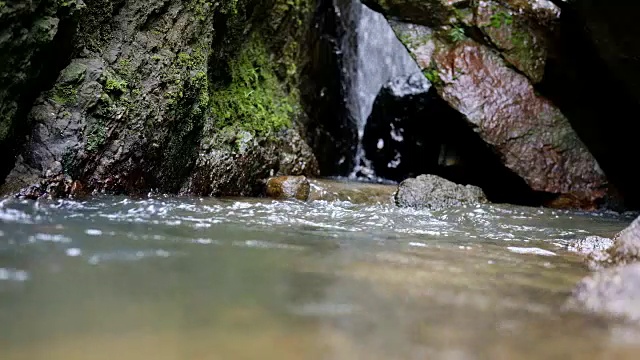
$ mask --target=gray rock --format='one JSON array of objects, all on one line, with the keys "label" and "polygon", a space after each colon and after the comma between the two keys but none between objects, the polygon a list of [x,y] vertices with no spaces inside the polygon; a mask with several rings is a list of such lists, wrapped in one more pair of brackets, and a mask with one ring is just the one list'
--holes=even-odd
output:
[{"label": "gray rock", "polygon": [[[295,127],[301,112],[295,90],[298,73],[294,73],[305,54],[297,50],[308,24],[312,1],[304,1],[290,11],[281,11],[282,1],[264,3],[256,0],[217,3],[170,0],[137,1],[121,0],[117,4],[108,1],[88,2],[67,37],[74,45],[60,50],[60,56],[70,60],[50,87],[33,95],[33,105],[23,111],[30,127],[24,146],[4,184],[0,183],[0,194],[16,193],[33,185],[42,190],[28,193],[63,197],[68,186],[48,185],[79,181],[92,191],[131,194],[153,191],[205,195],[260,195],[265,179],[278,173],[317,174],[317,163]],[[4,109],[5,83],[14,83],[13,75],[5,76],[18,57],[29,63],[30,58],[20,52],[13,54],[14,44],[4,43],[4,28],[0,33],[0,148],[9,116]],[[251,84],[241,81],[248,62],[259,74]],[[0,8],[0,20],[10,15],[20,20],[13,1],[7,8]],[[81,0],[60,2],[74,11]],[[56,14],[62,5],[48,5]],[[48,188],[62,189],[51,193]]]},{"label": "gray rock", "polygon": [[570,299],[567,304],[569,308],[612,317],[621,318],[635,322],[640,322],[640,264],[636,263],[599,271],[581,281],[574,290]]},{"label": "gray rock", "polygon": [[614,237],[614,243],[608,252],[610,256],[609,262],[616,265],[639,262],[640,258],[640,217],[638,217],[626,228]]},{"label": "gray rock", "polygon": [[608,251],[614,243],[612,239],[593,235],[595,236],[588,236],[582,239],[579,239],[572,243],[566,248],[570,251],[575,252],[585,256],[585,260],[590,269],[595,270],[600,269],[605,262],[609,259]]},{"label": "gray rock", "polygon": [[454,206],[460,206],[470,204],[484,203],[488,201],[483,191],[478,187],[470,185],[459,185],[440,177],[433,175],[421,175],[416,178],[409,178],[400,183],[395,198],[396,205],[401,207],[425,208],[434,210]]}]

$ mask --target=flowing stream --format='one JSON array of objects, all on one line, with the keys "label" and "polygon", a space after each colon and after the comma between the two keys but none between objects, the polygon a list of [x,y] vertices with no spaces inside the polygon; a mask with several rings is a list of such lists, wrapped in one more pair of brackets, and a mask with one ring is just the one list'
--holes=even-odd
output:
[{"label": "flowing stream", "polygon": [[260,199],[212,199],[161,197],[146,199],[99,197],[84,201],[26,201],[10,199],[0,200],[0,358],[4,360],[171,359],[612,359],[637,359],[640,335],[621,323],[568,311],[562,307],[576,281],[588,273],[579,256],[566,250],[574,240],[591,234],[610,236],[628,224],[633,217],[605,213],[593,214],[501,205],[484,205],[433,212],[399,209],[389,205],[359,205],[338,201],[295,202]]}]

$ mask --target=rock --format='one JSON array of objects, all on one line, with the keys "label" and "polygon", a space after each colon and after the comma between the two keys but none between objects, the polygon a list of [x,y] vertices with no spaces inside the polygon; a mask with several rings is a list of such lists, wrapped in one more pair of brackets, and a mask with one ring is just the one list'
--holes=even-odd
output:
[{"label": "rock", "polygon": [[[506,60],[536,83],[541,81],[544,74],[545,65],[554,30],[559,22],[561,12],[559,7],[549,0],[524,0],[482,1],[478,2],[439,0],[369,0],[365,2],[395,20],[421,25],[440,30],[444,37],[450,38],[455,41],[470,36],[475,29],[479,29]],[[411,49],[411,40],[400,36],[404,43]]]},{"label": "rock", "polygon": [[578,246],[583,253],[588,253],[588,263],[596,272],[582,280],[573,291],[572,295],[568,302],[568,306],[598,314],[623,318],[640,324],[640,261],[640,216],[626,228],[614,237],[613,241],[604,241],[590,237]]},{"label": "rock", "polygon": [[597,272],[581,281],[573,291],[571,297],[567,303],[568,308],[581,310],[602,315],[625,319],[636,323],[640,323],[640,263],[635,263],[602,270]]},{"label": "rock", "polygon": [[305,201],[309,198],[310,188],[310,184],[305,176],[282,176],[278,177],[272,177],[267,180],[266,189],[266,196],[276,199],[295,199]]},{"label": "rock", "polygon": [[479,136],[500,155],[505,166],[523,179],[532,190],[560,195],[564,194],[576,204],[583,208],[591,208],[603,201],[607,192],[607,180],[597,162],[578,137],[561,111],[546,99],[538,95],[527,78],[508,67],[502,59],[492,50],[469,39],[446,43],[433,36],[422,36],[432,32],[417,25],[396,24],[395,28],[400,37],[406,37],[413,46],[409,48],[424,71],[433,82],[442,98],[463,115]]},{"label": "rock", "polygon": [[432,154],[438,151],[439,145],[436,138],[444,135],[433,131],[433,138],[426,138],[426,134],[435,128],[434,123],[444,117],[439,105],[443,102],[431,88],[430,84],[420,72],[409,77],[403,76],[393,79],[382,88],[376,97],[371,114],[367,120],[364,133],[361,142],[370,169],[374,170],[376,176],[393,181],[401,181],[407,177],[432,172],[435,161],[424,161],[430,158],[428,154]]},{"label": "rock", "polygon": [[278,137],[280,140],[278,148],[279,154],[279,164],[278,175],[296,175],[317,176],[320,174],[318,162],[310,146],[304,141],[300,135],[300,131],[296,129],[285,129]]},{"label": "rock", "polygon": [[64,31],[75,26],[85,7],[82,0],[61,1],[55,0],[40,0],[38,1],[1,1],[0,12],[0,150],[4,157],[0,165],[0,181],[4,178],[13,165],[16,153],[28,129],[26,116],[32,103],[42,89],[43,82],[50,81],[51,74],[60,70],[60,64],[66,60],[67,52],[74,38],[68,36],[56,36],[60,30]]},{"label": "rock", "polygon": [[[317,174],[315,159],[298,133],[297,121],[302,115],[297,91],[298,77],[297,65],[305,62],[299,44],[307,29],[313,1],[305,0],[292,4],[282,0],[263,2],[252,0],[213,2],[120,0],[117,6],[108,1],[88,1],[84,16],[78,19],[78,26],[66,29],[65,38],[75,46],[57,49],[68,65],[53,75],[30,109],[25,109],[26,118],[32,126],[24,148],[2,187],[0,193],[15,192],[30,185],[55,182],[59,173],[82,184],[82,192],[105,191],[113,193],[136,194],[154,190],[160,192],[229,195],[259,195],[262,180],[276,172]],[[66,194],[55,191],[56,196],[68,196],[72,188],[65,186]]]},{"label": "rock", "polygon": [[575,252],[585,257],[585,261],[588,267],[592,270],[596,270],[602,268],[602,264],[606,262],[609,258],[608,251],[614,243],[612,239],[604,237],[592,235],[593,236],[588,236],[582,239],[578,239],[569,245],[567,249],[570,251]]},{"label": "rock", "polygon": [[640,260],[640,217],[638,217],[626,228],[614,237],[614,242],[607,252],[609,256],[606,260],[607,264],[619,265],[637,262]]},{"label": "rock", "polygon": [[228,130],[219,132],[203,141],[197,155],[196,163],[188,180],[180,192],[184,194],[199,194],[213,196],[233,195],[240,196],[254,196],[262,194],[263,180],[275,174],[284,175],[295,175],[318,176],[318,165],[308,146],[294,129],[288,129],[271,136],[256,137],[247,132],[240,132]]},{"label": "rock", "polygon": [[319,179],[310,179],[311,192],[308,200],[317,201],[348,201],[355,204],[374,205],[379,204],[383,205],[392,204],[394,195],[397,189],[397,185],[391,185],[361,182]]},{"label": "rock", "polygon": [[434,175],[421,175],[416,178],[410,178],[403,181],[399,184],[395,199],[396,205],[402,207],[425,208],[435,210],[453,206],[471,205],[488,202],[481,188],[470,185],[460,185]]}]

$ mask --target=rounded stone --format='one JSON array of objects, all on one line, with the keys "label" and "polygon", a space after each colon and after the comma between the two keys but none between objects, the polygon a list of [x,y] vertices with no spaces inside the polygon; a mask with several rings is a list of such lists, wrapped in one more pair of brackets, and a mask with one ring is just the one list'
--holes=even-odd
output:
[{"label": "rounded stone", "polygon": [[308,180],[305,176],[280,176],[269,178],[266,185],[266,196],[276,199],[295,199],[305,201],[309,198],[310,190],[310,184]]}]

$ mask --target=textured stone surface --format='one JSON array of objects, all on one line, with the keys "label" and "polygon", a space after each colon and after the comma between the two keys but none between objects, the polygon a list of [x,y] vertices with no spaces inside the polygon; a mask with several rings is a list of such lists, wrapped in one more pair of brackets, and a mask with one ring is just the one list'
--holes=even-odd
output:
[{"label": "textured stone surface", "polygon": [[281,176],[268,179],[266,185],[266,196],[276,199],[295,199],[305,201],[309,198],[310,190],[310,184],[305,176]]},{"label": "textured stone surface", "polygon": [[400,38],[404,38],[419,65],[435,85],[440,96],[464,116],[481,138],[499,154],[504,165],[525,180],[532,190],[562,195],[562,207],[592,208],[605,197],[607,190],[607,181],[597,162],[575,133],[566,117],[551,102],[537,94],[528,78],[510,68],[500,56],[492,50],[469,39],[453,42],[441,40],[431,29],[418,25],[395,23],[394,27]]},{"label": "textured stone surface", "polygon": [[434,58],[442,85],[439,92],[443,98],[464,115],[483,139],[500,153],[506,166],[523,178],[532,189],[551,193],[568,194],[590,201],[600,200],[606,194],[606,179],[597,162],[577,136],[564,116],[551,102],[537,95],[527,78],[508,68],[498,56],[488,49],[471,41],[464,41],[450,48],[440,46]]},{"label": "textured stone surface", "polygon": [[52,81],[51,72],[57,71],[67,52],[73,39],[68,33],[70,28],[74,28],[85,7],[82,0],[65,1],[47,0],[25,1],[10,0],[1,2],[0,11],[0,151],[5,157],[0,164],[0,178],[5,177],[13,163],[13,159],[28,127],[26,114],[45,82]]},{"label": "textured stone surface", "polygon": [[[69,50],[70,63],[59,75],[50,89],[42,93],[28,115],[32,128],[25,147],[0,192],[11,193],[33,184],[57,183],[60,178],[83,182],[89,190],[131,194],[154,190],[173,193],[181,191],[202,194],[233,195],[258,195],[259,181],[274,173],[285,172],[316,174],[315,160],[296,130],[279,131],[293,122],[300,112],[295,96],[297,81],[296,63],[301,57],[297,40],[307,25],[308,0],[291,4],[281,0],[263,3],[250,0],[210,2],[167,0],[132,1],[94,1],[87,1],[86,13],[69,37],[75,41],[76,48]],[[193,179],[207,180],[207,185]]]},{"label": "textured stone surface", "polygon": [[636,323],[640,323],[640,263],[629,264],[599,271],[581,281],[573,291],[572,296],[568,302],[569,307],[597,314],[625,319]]},{"label": "textured stone surface", "polygon": [[491,0],[475,2],[440,0],[370,0],[365,2],[381,11],[392,19],[430,27],[439,31],[446,37],[456,40],[466,37],[471,37],[474,29],[478,29],[496,50],[500,52],[504,59],[536,83],[542,80],[550,42],[560,17],[561,10],[549,0]]},{"label": "textured stone surface", "polygon": [[469,205],[487,202],[486,196],[479,187],[468,185],[459,185],[440,177],[433,175],[421,175],[415,178],[409,178],[400,183],[395,198],[396,206],[403,207],[423,208],[435,210],[453,206]]}]

